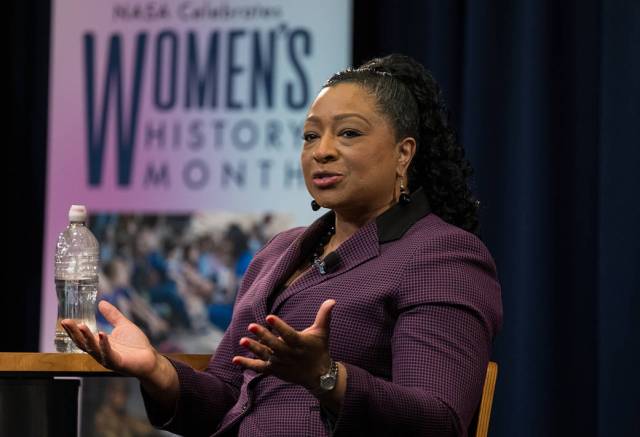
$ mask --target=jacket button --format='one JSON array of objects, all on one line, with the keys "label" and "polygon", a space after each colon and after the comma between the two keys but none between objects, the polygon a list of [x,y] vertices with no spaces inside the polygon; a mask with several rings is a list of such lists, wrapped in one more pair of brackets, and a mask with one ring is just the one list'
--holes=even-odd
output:
[{"label": "jacket button", "polygon": [[248,402],[246,402],[242,405],[241,410],[243,412],[245,412],[247,410],[248,406]]}]

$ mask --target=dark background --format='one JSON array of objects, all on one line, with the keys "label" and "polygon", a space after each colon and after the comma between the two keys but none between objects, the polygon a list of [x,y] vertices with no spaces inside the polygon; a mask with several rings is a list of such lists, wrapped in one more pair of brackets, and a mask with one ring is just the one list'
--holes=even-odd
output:
[{"label": "dark background", "polygon": [[[409,54],[424,63],[440,82],[463,143],[476,170],[473,186],[482,203],[482,236],[498,263],[503,290],[505,321],[493,355],[500,368],[491,426],[492,436],[640,436],[640,265],[639,208],[640,129],[640,0],[572,0],[434,1],[354,0],[353,64],[394,51]],[[9,144],[5,144],[5,248],[12,248],[3,263],[5,276],[2,351],[37,351],[38,345],[42,251],[45,197],[50,8],[49,1],[15,0],[9,6],[10,38],[9,42],[10,102],[8,117]]]}]

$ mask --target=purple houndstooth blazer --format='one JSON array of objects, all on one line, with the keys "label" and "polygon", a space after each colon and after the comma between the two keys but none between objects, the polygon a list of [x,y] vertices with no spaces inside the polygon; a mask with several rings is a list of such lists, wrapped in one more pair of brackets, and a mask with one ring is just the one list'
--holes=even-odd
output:
[{"label": "purple houndstooth blazer", "polygon": [[[179,399],[173,417],[163,417],[151,399],[143,392],[147,413],[152,424],[176,433],[191,436],[366,436],[381,435],[434,436],[465,435],[479,402],[493,339],[501,325],[502,315],[500,289],[493,260],[480,239],[430,214],[426,195],[418,189],[409,205],[396,205],[362,228],[336,250],[341,262],[329,274],[321,275],[317,269],[310,269],[283,291],[280,286],[312,252],[321,234],[334,219],[333,213],[326,214],[307,228],[296,228],[277,235],[254,258],[244,278],[237,297],[232,323],[205,371],[199,372],[179,362],[174,362],[180,382]],[[316,398],[302,387],[240,368],[230,362],[233,356],[251,354],[238,341],[249,334],[246,328],[252,321],[266,326],[265,317],[271,313],[276,314],[299,331],[311,325],[322,302],[331,298],[336,300],[330,323],[330,351],[333,359],[344,364],[348,373],[346,393],[332,430]]]}]

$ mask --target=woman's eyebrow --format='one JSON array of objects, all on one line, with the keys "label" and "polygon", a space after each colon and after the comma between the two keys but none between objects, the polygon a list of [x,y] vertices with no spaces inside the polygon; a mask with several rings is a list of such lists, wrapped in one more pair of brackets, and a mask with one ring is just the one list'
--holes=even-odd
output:
[{"label": "woman's eyebrow", "polygon": [[[341,113],[343,114],[338,114],[333,117],[334,122],[335,121],[340,121],[349,118],[353,117],[358,118],[365,122],[367,125],[371,126],[371,123],[363,116],[357,113]],[[306,122],[321,122],[321,120],[318,116],[312,115],[306,119]]]}]

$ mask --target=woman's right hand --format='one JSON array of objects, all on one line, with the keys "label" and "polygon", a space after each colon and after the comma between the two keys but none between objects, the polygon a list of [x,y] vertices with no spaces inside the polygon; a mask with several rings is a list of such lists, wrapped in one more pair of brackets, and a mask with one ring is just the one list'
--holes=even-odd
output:
[{"label": "woman's right hand", "polygon": [[74,320],[66,319],[61,322],[67,332],[78,347],[86,352],[107,368],[129,376],[137,377],[141,382],[142,386],[159,407],[163,409],[167,417],[171,417],[177,401],[179,389],[178,375],[173,365],[153,348],[145,334],[133,323],[124,316],[116,307],[105,301],[100,301],[99,310],[114,328],[109,336],[101,331],[95,336],[85,324],[78,325]]},{"label": "woman's right hand", "polygon": [[103,332],[94,335],[85,324],[77,324],[74,320],[66,319],[61,322],[66,331],[77,346],[90,355],[97,361],[107,368],[129,376],[137,377],[141,379],[150,379],[157,370],[162,358],[152,346],[147,337],[136,325],[129,320],[114,306],[106,301],[100,301],[98,306],[100,311],[113,327],[112,333],[108,335]]}]

